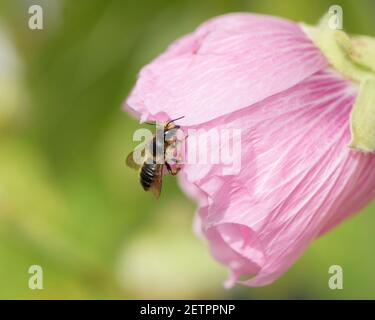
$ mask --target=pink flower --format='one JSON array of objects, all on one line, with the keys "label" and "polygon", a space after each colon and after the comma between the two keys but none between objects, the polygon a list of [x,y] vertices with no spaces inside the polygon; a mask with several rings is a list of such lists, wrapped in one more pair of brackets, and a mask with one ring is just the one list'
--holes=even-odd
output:
[{"label": "pink flower", "polygon": [[[193,33],[177,41],[163,54],[142,69],[135,87],[126,102],[126,106],[144,120],[163,120],[186,116],[177,123],[187,129],[242,128],[241,170],[238,174],[225,175],[221,164],[204,165],[186,164],[180,175],[181,185],[199,204],[196,227],[207,238],[213,257],[231,269],[228,285],[238,282],[251,286],[259,286],[271,283],[290,267],[312,241],[366,205],[375,195],[375,154],[352,151],[347,146],[351,139],[349,118],[359,87],[342,76],[331,68],[326,58],[304,33],[299,25],[279,18],[250,14],[230,14],[207,21]],[[243,275],[253,276],[246,280],[238,280]]]}]

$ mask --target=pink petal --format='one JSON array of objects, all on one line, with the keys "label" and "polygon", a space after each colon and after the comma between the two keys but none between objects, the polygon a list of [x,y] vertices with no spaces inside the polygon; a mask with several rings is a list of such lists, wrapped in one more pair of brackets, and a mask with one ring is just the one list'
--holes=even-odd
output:
[{"label": "pink petal", "polygon": [[294,86],[304,79],[327,66],[326,60],[320,52],[304,34],[297,24],[283,19],[253,14],[230,14],[207,21],[193,33],[176,42],[166,52],[142,69],[136,85],[126,102],[126,108],[132,109],[144,119],[163,120],[185,116],[179,123],[183,125],[195,125],[241,109]]},{"label": "pink petal", "polygon": [[296,86],[249,107],[207,123],[199,127],[203,129],[215,128],[242,128],[242,166],[239,175],[222,175],[223,165],[212,165],[207,171],[195,165],[185,165],[184,172],[189,182],[202,189],[200,195],[206,195],[206,203],[202,199],[199,212],[202,231],[207,237],[213,254],[218,260],[231,268],[230,285],[242,275],[256,275],[252,279],[241,282],[247,285],[258,286],[271,283],[290,267],[306,248],[311,241],[366,205],[375,195],[375,155],[357,153],[347,148],[350,138],[349,117],[357,89],[333,73],[324,71],[316,73]]}]

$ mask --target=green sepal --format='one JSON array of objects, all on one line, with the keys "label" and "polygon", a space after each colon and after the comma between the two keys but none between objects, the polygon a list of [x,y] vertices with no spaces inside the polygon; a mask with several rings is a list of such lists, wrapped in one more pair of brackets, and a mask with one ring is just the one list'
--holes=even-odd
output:
[{"label": "green sepal", "polygon": [[349,146],[354,149],[366,152],[371,152],[375,151],[375,78],[362,80],[357,98],[352,110],[350,122],[351,126],[352,140]]},{"label": "green sepal", "polygon": [[359,84],[359,90],[357,98],[353,107],[350,122],[350,126],[352,137],[349,147],[361,152],[375,152],[375,39],[367,36],[353,36],[351,37],[341,30],[331,29],[328,26],[328,16],[324,16],[317,26],[311,26],[301,23],[301,27],[305,33],[321,51],[333,69],[337,71],[345,78],[355,83]]}]

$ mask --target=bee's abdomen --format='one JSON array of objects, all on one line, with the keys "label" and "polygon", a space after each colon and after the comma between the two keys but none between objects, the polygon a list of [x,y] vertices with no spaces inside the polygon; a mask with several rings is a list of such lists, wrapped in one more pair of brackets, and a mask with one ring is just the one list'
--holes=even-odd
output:
[{"label": "bee's abdomen", "polygon": [[140,174],[140,182],[144,190],[148,190],[154,181],[155,180],[156,168],[157,165],[155,164],[144,164],[142,167]]}]

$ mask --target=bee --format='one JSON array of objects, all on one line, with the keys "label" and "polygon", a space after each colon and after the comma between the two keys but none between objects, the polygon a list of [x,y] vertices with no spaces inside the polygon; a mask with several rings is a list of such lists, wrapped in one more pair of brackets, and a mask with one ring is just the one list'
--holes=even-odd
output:
[{"label": "bee", "polygon": [[[172,167],[166,160],[167,153],[173,152],[173,148],[176,146],[177,138],[177,132],[180,126],[175,124],[174,121],[182,119],[182,117],[170,121],[165,124],[163,130],[163,139],[158,139],[154,133],[153,139],[148,143],[148,147],[144,149],[142,154],[143,160],[142,164],[137,163],[134,159],[134,151],[129,154],[126,159],[126,163],[128,167],[138,170],[140,174],[140,183],[145,191],[150,191],[156,198],[160,197],[162,186],[162,181],[164,166],[167,168],[169,174],[176,176],[182,167],[178,166],[178,165]],[[164,150],[163,155],[163,160],[159,161],[156,150],[158,146],[162,148],[158,150]],[[171,159],[177,164],[181,162],[176,159]]]}]

